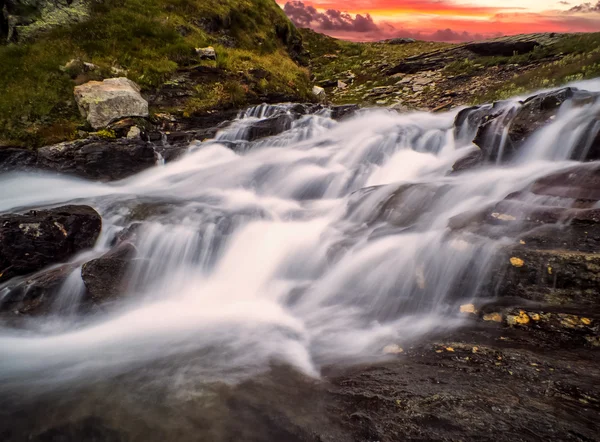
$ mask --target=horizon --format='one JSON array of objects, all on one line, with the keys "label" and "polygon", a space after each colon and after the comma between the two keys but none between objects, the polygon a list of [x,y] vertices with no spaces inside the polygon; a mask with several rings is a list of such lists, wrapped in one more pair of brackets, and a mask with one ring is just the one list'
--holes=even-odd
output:
[{"label": "horizon", "polygon": [[339,0],[275,0],[291,20],[299,27],[305,27],[341,39],[353,41],[377,41],[401,37],[452,43],[487,39],[503,36],[546,32],[567,33],[600,31],[600,1],[594,2],[539,0],[530,0],[527,6],[520,6],[523,2],[516,0],[475,0],[471,1],[435,0],[352,0],[343,2]]}]

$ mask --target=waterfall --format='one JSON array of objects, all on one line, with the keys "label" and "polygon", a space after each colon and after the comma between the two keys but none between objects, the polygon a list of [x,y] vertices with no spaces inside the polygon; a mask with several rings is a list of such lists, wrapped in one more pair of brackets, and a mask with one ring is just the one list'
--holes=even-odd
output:
[{"label": "waterfall", "polygon": [[[244,112],[212,140],[193,142],[184,157],[115,183],[105,184],[49,174],[13,173],[0,176],[0,210],[4,212],[75,202],[92,205],[102,214],[105,232],[94,253],[104,252],[117,233],[141,222],[135,243],[139,253],[128,271],[128,293],[119,301],[69,330],[44,335],[22,329],[0,328],[0,384],[11,387],[81,382],[134,370],[154,361],[195,353],[194,372],[214,380],[248,376],[266,368],[273,361],[286,363],[316,377],[327,364],[376,360],[389,343],[410,342],[429,332],[459,326],[458,305],[474,298],[493,266],[494,252],[512,239],[454,234],[448,225],[457,215],[494,205],[545,175],[573,165],[573,148],[584,152],[598,128],[591,115],[599,111],[598,103],[565,108],[523,146],[517,159],[507,164],[493,164],[460,174],[450,174],[453,164],[474,146],[470,141],[475,134],[469,122],[455,129],[456,111],[440,114],[420,112],[401,114],[385,110],[366,110],[342,122],[332,120],[329,111],[316,108],[312,114],[296,115],[292,105],[259,106]],[[252,141],[248,135],[256,123],[282,117],[287,129],[267,138]],[[76,269],[64,284],[56,304],[66,309],[81,293],[81,279]],[[503,135],[520,102],[516,99],[502,104],[502,117],[494,122]],[[490,141],[499,144],[501,158],[505,138]],[[535,204],[552,205],[546,198]]]}]

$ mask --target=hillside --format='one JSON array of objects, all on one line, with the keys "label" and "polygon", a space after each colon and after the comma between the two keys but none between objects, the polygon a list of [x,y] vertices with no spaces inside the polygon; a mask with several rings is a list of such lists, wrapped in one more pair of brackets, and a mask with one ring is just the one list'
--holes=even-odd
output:
[{"label": "hillside", "polygon": [[359,103],[363,105],[382,105],[408,109],[417,108],[431,110],[498,100],[543,88],[559,86],[567,82],[600,76],[600,34],[535,34],[501,38],[484,42],[455,45],[398,39],[379,43],[351,43],[331,38],[302,28],[305,45],[311,54],[311,67],[316,83],[324,87],[335,104]]},{"label": "hillside", "polygon": [[[307,71],[296,63],[302,50],[300,35],[273,0],[105,0],[100,2],[85,0],[70,2],[68,9],[53,0],[38,1],[36,10],[24,9],[27,3],[21,0],[2,0],[14,13],[13,22],[22,24],[9,29],[6,23],[0,27],[0,35],[11,42],[0,47],[0,145],[37,146],[76,137],[78,128],[84,123],[73,99],[73,87],[86,81],[118,76],[126,76],[139,84],[150,101],[151,110],[189,116],[209,109],[239,107],[246,104],[267,101],[307,99],[309,86]],[[200,61],[195,49],[213,45],[217,55],[216,61]],[[72,59],[78,62],[67,65]]]}]

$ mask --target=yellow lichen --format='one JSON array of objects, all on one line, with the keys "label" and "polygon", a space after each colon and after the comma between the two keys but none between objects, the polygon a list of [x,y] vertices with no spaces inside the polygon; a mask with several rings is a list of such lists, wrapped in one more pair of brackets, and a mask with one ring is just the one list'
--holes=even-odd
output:
[{"label": "yellow lichen", "polygon": [[[588,318],[583,317],[579,319],[581,320],[580,321],[585,325],[590,325],[592,321]],[[1,273],[0,275],[1,277]]]},{"label": "yellow lichen", "polygon": [[552,267],[550,266],[548,266],[547,271],[548,269],[548,274],[552,275]]},{"label": "yellow lichen", "polygon": [[495,313],[486,314],[483,316],[483,320],[486,321],[498,322],[502,322],[502,316],[500,313],[494,312]]},{"label": "yellow lichen", "polygon": [[507,316],[507,323],[510,325],[525,325],[529,323],[530,321],[530,317],[522,310],[520,310],[518,315],[511,315]]},{"label": "yellow lichen", "polygon": [[446,351],[450,352],[454,352],[455,351],[454,348],[450,347],[446,347]]},{"label": "yellow lichen", "polygon": [[521,240],[518,242],[522,245],[525,245],[527,243],[525,241]]},{"label": "yellow lichen", "polygon": [[530,313],[529,316],[533,321],[539,321],[541,318],[539,314],[535,313]]},{"label": "yellow lichen", "polygon": [[511,257],[510,259],[510,263],[515,267],[521,267],[524,265],[524,261],[521,259],[517,257]]},{"label": "yellow lichen", "polygon": [[479,349],[477,348],[479,347],[475,346],[472,348],[472,352],[475,353],[477,353]]}]

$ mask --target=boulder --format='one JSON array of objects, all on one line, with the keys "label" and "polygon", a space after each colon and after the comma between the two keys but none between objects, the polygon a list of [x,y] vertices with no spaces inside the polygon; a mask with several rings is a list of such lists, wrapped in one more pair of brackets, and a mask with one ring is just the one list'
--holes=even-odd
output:
[{"label": "boulder", "polygon": [[5,281],[15,276],[30,274],[52,264],[63,262],[78,252],[93,247],[101,231],[102,223],[100,215],[91,207],[70,205],[53,209],[37,211],[33,210],[24,214],[11,214],[0,216],[0,282]]},{"label": "boulder", "polygon": [[81,113],[95,130],[108,126],[112,122],[127,117],[147,117],[149,114],[148,107],[148,103],[140,94],[140,89],[138,85],[126,78],[122,77],[118,78],[113,78],[102,81],[92,81],[79,86],[75,87],[75,98]]},{"label": "boulder", "polygon": [[331,107],[331,118],[334,120],[340,121],[351,117],[357,113],[360,109],[360,106],[355,104],[351,104],[349,105],[340,105]]},{"label": "boulder", "polygon": [[136,248],[130,242],[123,242],[114,249],[99,258],[85,263],[82,268],[82,278],[87,289],[88,293],[88,299],[95,303],[104,302],[113,300],[124,293],[126,289],[126,283],[125,276],[131,260],[136,255]]},{"label": "boulder", "polygon": [[215,60],[217,59],[217,55],[215,49],[211,46],[203,48],[196,48],[196,52],[200,59],[203,60]]},{"label": "boulder", "polygon": [[155,153],[151,145],[141,140],[99,140],[89,139],[80,141],[60,143],[60,144],[43,147],[38,150],[37,167],[96,180],[106,181],[122,179],[135,174],[156,164]]}]

